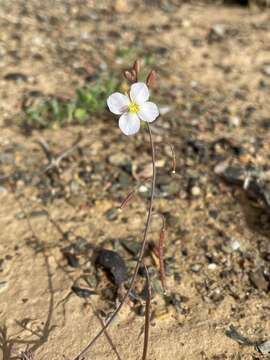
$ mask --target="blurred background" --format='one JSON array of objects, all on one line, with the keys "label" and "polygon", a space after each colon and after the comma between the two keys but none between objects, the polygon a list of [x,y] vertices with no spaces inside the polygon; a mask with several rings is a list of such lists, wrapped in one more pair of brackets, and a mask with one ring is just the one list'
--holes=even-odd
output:
[{"label": "blurred background", "polygon": [[[22,111],[26,116],[19,116],[18,123],[26,132],[36,128],[58,127],[70,123],[89,123],[90,114],[104,111],[104,97],[119,85],[121,71],[131,65],[135,58],[140,58],[146,69],[153,66],[159,71],[161,80],[171,80],[168,102],[172,97],[176,104],[186,83],[196,82],[208,85],[210,80],[212,89],[222,80],[231,82],[245,68],[250,72],[252,66],[262,67],[267,60],[263,56],[263,48],[258,55],[259,31],[267,31],[267,2],[263,0],[237,1],[166,1],[159,0],[131,1],[120,0],[110,1],[18,1],[14,2],[6,0],[1,2],[1,37],[0,42],[1,100],[1,122],[6,119],[10,125],[10,115]],[[236,62],[233,69],[229,62],[234,57]],[[159,84],[159,93],[165,86]]]}]

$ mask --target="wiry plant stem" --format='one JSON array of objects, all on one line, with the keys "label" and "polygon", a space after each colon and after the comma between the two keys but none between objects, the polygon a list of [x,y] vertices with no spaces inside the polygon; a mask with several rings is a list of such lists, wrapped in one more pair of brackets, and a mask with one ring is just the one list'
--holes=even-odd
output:
[{"label": "wiry plant stem", "polygon": [[[108,330],[104,330],[104,333],[111,347],[115,353],[118,360],[122,360],[120,354],[119,354],[117,349],[114,344],[108,332],[106,331]],[[105,324],[103,320],[99,315],[96,311],[96,314],[103,328],[105,325]]]},{"label": "wiry plant stem", "polygon": [[[80,360],[82,356],[86,354],[86,353],[97,340],[105,331],[109,326],[120,311],[130,294],[130,293],[134,286],[137,277],[138,271],[141,265],[144,255],[147,238],[148,233],[152,216],[155,188],[156,178],[155,155],[155,148],[151,130],[150,125],[147,123],[149,134],[150,143],[152,156],[152,162],[153,172],[151,188],[151,194],[146,223],[143,235],[143,238],[140,251],[139,256],[129,287],[124,296],[121,303],[118,306],[112,315],[103,327],[97,334],[89,343],[73,360]],[[149,326],[144,330],[149,331]],[[147,336],[147,342],[148,340],[148,334]]]},{"label": "wiry plant stem", "polygon": [[149,275],[147,267],[145,265],[146,275],[147,295],[146,301],[145,314],[144,334],[144,342],[143,351],[142,360],[146,360],[147,356],[148,347],[149,339],[150,320],[151,302],[151,287]]}]

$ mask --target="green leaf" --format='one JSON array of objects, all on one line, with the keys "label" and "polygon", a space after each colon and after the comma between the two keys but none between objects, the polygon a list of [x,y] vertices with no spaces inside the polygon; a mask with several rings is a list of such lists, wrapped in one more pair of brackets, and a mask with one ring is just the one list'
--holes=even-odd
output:
[{"label": "green leaf", "polygon": [[79,120],[79,121],[83,121],[87,119],[88,115],[87,111],[85,109],[81,108],[77,108],[74,113],[75,118]]}]

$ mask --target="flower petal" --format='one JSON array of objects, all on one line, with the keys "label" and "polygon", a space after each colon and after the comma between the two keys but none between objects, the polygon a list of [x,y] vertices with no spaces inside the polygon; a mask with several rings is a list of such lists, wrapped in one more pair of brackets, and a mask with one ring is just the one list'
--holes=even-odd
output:
[{"label": "flower petal", "polygon": [[123,114],[127,109],[130,102],[129,97],[118,92],[116,92],[114,93],[108,97],[107,102],[107,104],[111,112],[117,115]]},{"label": "flower petal", "polygon": [[136,113],[127,112],[129,113],[124,113],[119,119],[119,126],[122,131],[125,135],[132,135],[138,132],[140,128],[140,122],[139,118]]},{"label": "flower petal", "polygon": [[145,102],[144,104],[140,105],[140,109],[138,113],[138,117],[139,116],[141,120],[143,120],[147,122],[152,122],[159,116],[159,112],[158,108],[156,104],[152,102]]},{"label": "flower petal", "polygon": [[135,83],[131,86],[130,95],[132,102],[134,102],[139,105],[142,104],[148,100],[150,95],[149,92],[148,88],[146,84],[142,82],[139,82]]}]

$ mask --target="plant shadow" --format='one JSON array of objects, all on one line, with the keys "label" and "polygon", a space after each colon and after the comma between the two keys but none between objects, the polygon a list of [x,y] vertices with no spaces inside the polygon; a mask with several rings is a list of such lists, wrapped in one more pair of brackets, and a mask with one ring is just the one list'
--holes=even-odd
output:
[{"label": "plant shadow", "polygon": [[[8,360],[23,359],[22,355],[14,355],[17,351],[17,346],[21,345],[25,345],[27,351],[33,353],[48,341],[51,331],[57,326],[52,324],[52,320],[55,300],[54,299],[54,292],[52,279],[52,275],[49,264],[48,257],[42,249],[43,257],[47,275],[49,298],[47,314],[46,319],[43,326],[36,331],[31,329],[27,326],[29,319],[16,320],[16,324],[20,326],[21,330],[13,335],[9,335],[7,325],[6,327],[5,323],[0,324],[0,349],[2,353],[3,360]],[[24,331],[30,332],[32,338],[28,340],[21,339],[21,333]],[[41,241],[36,238],[36,239],[40,245]]]}]

